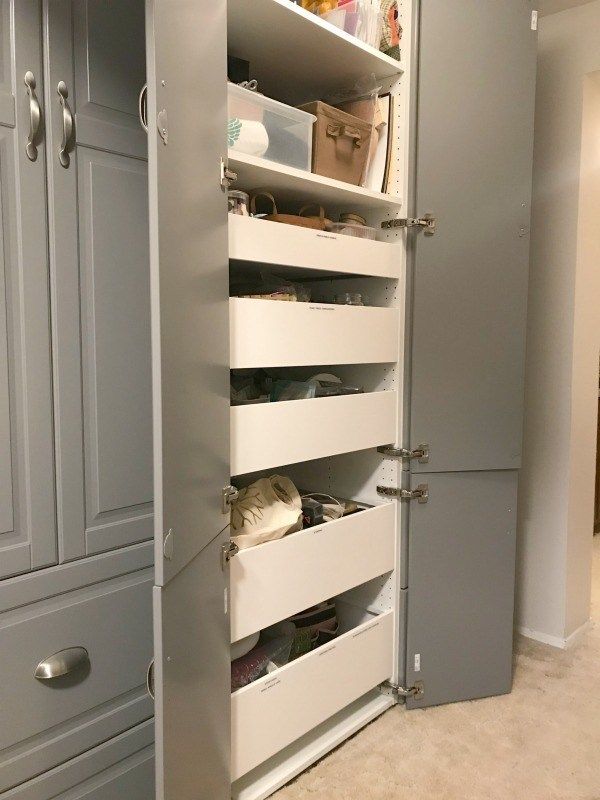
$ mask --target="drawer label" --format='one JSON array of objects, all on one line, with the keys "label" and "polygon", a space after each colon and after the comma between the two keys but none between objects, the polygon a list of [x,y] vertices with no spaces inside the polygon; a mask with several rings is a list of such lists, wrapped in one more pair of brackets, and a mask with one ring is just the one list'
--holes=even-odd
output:
[{"label": "drawer label", "polygon": [[281,683],[281,679],[277,677],[269,680],[265,684],[260,690],[260,693],[264,693],[272,689]]},{"label": "drawer label", "polygon": [[332,652],[337,649],[336,645],[334,644],[324,649],[319,651],[319,655],[320,657]]},{"label": "drawer label", "polygon": [[380,625],[379,621],[376,621],[361,631],[358,631],[358,632],[354,634],[352,638],[356,638],[373,630]]}]

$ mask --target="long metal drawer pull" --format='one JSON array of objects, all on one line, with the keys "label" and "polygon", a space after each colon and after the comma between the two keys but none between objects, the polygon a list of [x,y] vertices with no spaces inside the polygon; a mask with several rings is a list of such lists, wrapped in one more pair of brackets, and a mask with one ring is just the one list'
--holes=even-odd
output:
[{"label": "long metal drawer pull", "polygon": [[59,159],[62,166],[68,168],[70,164],[70,158],[68,150],[73,136],[73,116],[68,101],[68,89],[64,81],[60,81],[57,87],[57,91],[62,109],[63,125],[62,141],[59,150]]},{"label": "long metal drawer pull", "polygon": [[72,647],[60,651],[41,661],[37,666],[34,673],[35,678],[42,681],[51,680],[64,676],[90,665],[89,652],[83,647]]},{"label": "long metal drawer pull", "polygon": [[154,678],[154,659],[152,659],[147,670],[146,683],[147,692],[154,701],[155,698],[155,692],[154,685],[155,687]]},{"label": "long metal drawer pull", "polygon": [[24,77],[24,82],[27,87],[27,93],[29,97],[30,123],[30,127],[26,147],[26,153],[29,159],[33,162],[37,160],[38,152],[36,141],[41,125],[41,108],[35,92],[36,86],[36,80],[33,72],[27,71]]},{"label": "long metal drawer pull", "polygon": [[147,112],[147,99],[148,85],[145,83],[140,92],[138,99],[138,112],[141,126],[146,133],[148,133]]}]

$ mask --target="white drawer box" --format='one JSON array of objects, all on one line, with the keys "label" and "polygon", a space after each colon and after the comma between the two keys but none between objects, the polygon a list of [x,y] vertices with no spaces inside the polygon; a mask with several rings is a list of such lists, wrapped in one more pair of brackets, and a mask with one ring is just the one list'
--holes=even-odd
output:
[{"label": "white drawer box", "polygon": [[231,214],[228,218],[229,230],[229,256],[232,261],[252,262],[275,266],[289,266],[301,269],[313,269],[342,274],[380,277],[400,279],[402,269],[403,245],[398,243],[372,241],[340,234],[317,231],[304,228]]},{"label": "white drawer box", "polygon": [[356,395],[238,406],[231,408],[231,474],[236,475],[370,448],[396,441],[398,398],[396,391],[381,391]]},{"label": "white drawer box", "polygon": [[396,517],[395,504],[387,503],[323,525],[301,531],[278,540],[240,551],[230,562],[231,610],[230,614],[232,643],[318,603],[393,570],[395,566],[395,539]]},{"label": "white drawer box", "polygon": [[315,303],[303,303],[241,298],[230,298],[230,368],[245,368],[376,363],[390,363],[400,360],[400,313],[398,309]]},{"label": "white drawer box", "polygon": [[[345,610],[340,602],[338,609],[342,627],[349,631],[330,643],[306,655],[275,672],[239,690],[232,695],[232,780],[236,780],[375,687],[391,677],[393,668],[394,615],[392,610],[376,616],[349,607]],[[344,620],[344,610],[350,615]]]}]

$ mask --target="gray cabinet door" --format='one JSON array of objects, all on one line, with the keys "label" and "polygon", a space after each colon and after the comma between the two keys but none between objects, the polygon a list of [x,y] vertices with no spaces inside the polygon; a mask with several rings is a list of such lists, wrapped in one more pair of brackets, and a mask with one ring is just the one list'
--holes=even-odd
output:
[{"label": "gray cabinet door", "polygon": [[33,162],[27,155],[26,146],[36,100],[30,98],[24,80],[26,73],[31,71],[36,81],[35,90],[43,118],[43,80],[41,51],[40,4],[37,0],[2,1],[0,5],[0,578],[56,563],[57,559],[53,461],[52,402],[44,150],[42,145],[43,121],[35,141],[38,156]]},{"label": "gray cabinet door", "polygon": [[431,474],[427,476],[430,498],[428,503],[410,505],[411,538],[409,556],[407,671],[408,686],[423,680],[425,693],[421,699],[407,701],[410,709],[505,693],[511,690],[516,523],[517,471],[512,471]]},{"label": "gray cabinet door", "polygon": [[[47,158],[48,162],[50,238],[59,542],[61,561],[69,561],[153,537],[152,413],[148,215],[147,140],[137,115],[137,98],[145,77],[144,0],[110,4],[99,0],[46,0],[44,7],[44,35],[46,51],[46,103],[48,110]],[[61,157],[66,117],[73,116],[73,132],[66,142],[66,154]]]},{"label": "gray cabinet door", "polygon": [[418,105],[415,214],[433,213],[439,222],[435,236],[415,235],[410,441],[412,447],[428,442],[431,456],[428,464],[413,464],[412,472],[431,472],[519,468],[521,459],[523,391],[536,55],[536,34],[531,28],[532,3],[527,0],[505,0],[491,3],[478,0],[421,0],[419,20]]},{"label": "gray cabinet door", "polygon": [[210,1],[147,0],[149,159],[156,525],[155,529],[156,583],[154,591],[157,793],[159,800],[227,800],[230,796],[230,678],[227,573],[221,566],[221,547],[228,539],[228,516],[221,511],[221,490],[229,481],[229,363],[227,202],[220,184],[221,158],[226,155],[226,4]]}]

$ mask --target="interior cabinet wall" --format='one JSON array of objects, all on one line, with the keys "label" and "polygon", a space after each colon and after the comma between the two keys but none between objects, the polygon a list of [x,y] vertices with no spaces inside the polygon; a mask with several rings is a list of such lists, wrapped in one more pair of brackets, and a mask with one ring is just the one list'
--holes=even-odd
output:
[{"label": "interior cabinet wall", "polygon": [[26,72],[31,71],[35,77],[37,98],[43,97],[40,14],[39,1],[31,0],[15,3],[4,0],[1,5],[0,58],[0,578],[55,563],[57,556],[54,498],[51,389],[50,342],[44,152],[40,146],[34,162],[24,152],[30,128],[30,103],[24,80]]},{"label": "interior cabinet wall", "polygon": [[[153,530],[152,439],[148,217],[147,142],[138,120],[137,97],[145,79],[144,0],[121,4],[54,0],[45,4],[47,39],[46,55],[49,78],[47,90],[51,273],[56,424],[56,448],[60,560],[65,561],[151,538]],[[69,166],[63,166],[58,156],[63,134],[63,113],[56,88],[64,80],[69,93],[68,101],[75,120]]]}]

